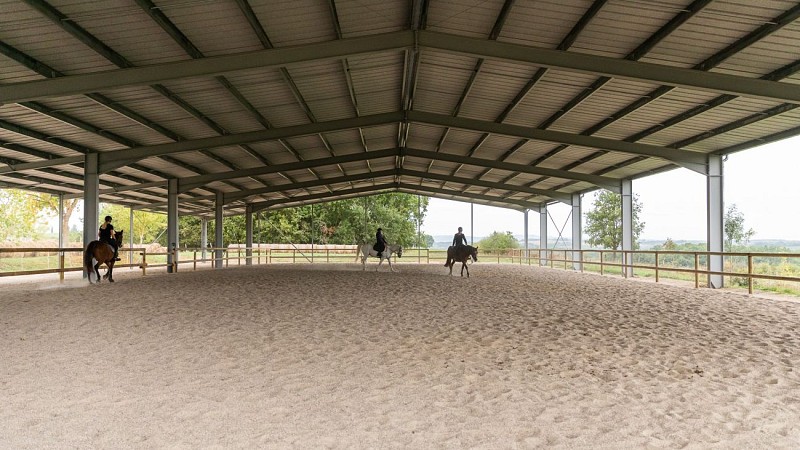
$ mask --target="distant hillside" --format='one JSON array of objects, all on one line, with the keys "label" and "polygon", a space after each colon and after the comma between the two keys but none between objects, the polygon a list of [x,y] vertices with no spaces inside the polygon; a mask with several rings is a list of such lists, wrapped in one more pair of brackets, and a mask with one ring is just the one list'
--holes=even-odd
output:
[{"label": "distant hillside", "polygon": [[[781,247],[789,249],[792,252],[800,252],[800,241],[794,240],[766,239],[758,239],[749,241],[749,246],[754,247]],[[433,249],[445,249],[452,244],[453,235],[435,235]],[[548,244],[548,248],[571,248],[571,238],[561,238],[557,243],[555,237],[549,235]],[[656,246],[664,244],[666,240],[650,239],[642,239],[639,242],[641,250],[648,250]],[[539,244],[539,235],[529,234],[529,248],[538,248]],[[698,244],[704,244],[705,240],[672,240],[678,245],[687,243]],[[524,246],[524,236],[520,235],[513,235],[522,246]],[[477,236],[473,239],[476,243],[485,238],[487,236]],[[466,240],[470,240],[469,234]],[[588,248],[585,244],[583,248]]]}]

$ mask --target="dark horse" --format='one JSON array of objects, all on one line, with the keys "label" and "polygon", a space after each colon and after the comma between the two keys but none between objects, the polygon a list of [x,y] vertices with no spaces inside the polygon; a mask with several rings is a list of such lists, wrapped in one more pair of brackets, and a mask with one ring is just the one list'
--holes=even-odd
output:
[{"label": "dark horse", "polygon": [[[84,265],[90,285],[91,283],[91,274],[94,273],[97,279],[97,283],[100,283],[99,267],[104,263],[108,268],[107,272],[103,277],[104,279],[108,278],[109,282],[114,282],[113,277],[113,269],[115,261],[114,248],[108,243],[100,241],[91,241],[88,245],[84,254]],[[115,239],[119,247],[122,247],[123,237],[123,229],[115,232]],[[98,262],[92,266],[93,259]]]},{"label": "dark horse", "polygon": [[469,279],[469,270],[467,266],[467,262],[471,257],[476,263],[477,259],[478,248],[467,245],[465,246],[452,246],[448,247],[447,255],[447,261],[444,266],[450,268],[450,275],[452,276],[453,265],[457,262],[462,262],[461,276],[463,277],[465,268]]}]

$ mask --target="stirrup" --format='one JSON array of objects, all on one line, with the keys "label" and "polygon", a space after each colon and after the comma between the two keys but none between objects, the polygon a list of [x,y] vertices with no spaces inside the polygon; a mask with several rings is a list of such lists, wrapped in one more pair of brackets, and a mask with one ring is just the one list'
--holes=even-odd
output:
[{"label": "stirrup", "polygon": [[378,258],[382,258],[382,252],[378,252],[377,255]]}]

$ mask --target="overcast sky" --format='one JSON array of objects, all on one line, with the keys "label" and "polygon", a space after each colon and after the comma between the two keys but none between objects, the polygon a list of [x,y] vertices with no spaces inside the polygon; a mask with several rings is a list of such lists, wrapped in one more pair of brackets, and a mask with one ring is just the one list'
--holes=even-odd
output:
[{"label": "overcast sky", "polygon": [[[800,136],[730,155],[724,163],[724,200],[726,209],[733,203],[743,213],[746,227],[757,231],[752,239],[781,239],[800,240]],[[705,177],[687,169],[677,169],[669,172],[634,180],[633,189],[643,204],[642,221],[646,224],[641,239],[706,240],[706,196]],[[463,226],[468,239],[472,231],[476,237],[488,235],[495,231],[523,234],[524,222],[522,213],[514,210],[474,205],[474,231],[470,226],[470,204],[431,198],[427,217],[422,227],[424,233],[432,235],[446,235],[455,233],[458,226]],[[547,206],[551,217],[548,232],[550,238],[558,237],[558,230],[563,228],[563,236],[571,236],[570,207],[564,203]],[[539,235],[538,214],[529,213],[529,235]],[[594,192],[583,197],[584,214],[593,207]]]}]

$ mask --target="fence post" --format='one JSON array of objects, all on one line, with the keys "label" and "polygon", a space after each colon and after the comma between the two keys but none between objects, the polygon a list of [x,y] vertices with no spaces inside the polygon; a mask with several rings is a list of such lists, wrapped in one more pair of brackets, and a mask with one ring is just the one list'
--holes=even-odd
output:
[{"label": "fence post", "polygon": [[147,264],[146,259],[146,249],[143,249],[142,253],[139,254],[142,256],[142,262],[141,266],[142,270],[142,276],[146,276],[146,268]]},{"label": "fence post", "polygon": [[748,293],[752,295],[753,293],[753,275],[753,258],[751,254],[748,254]]},{"label": "fence post", "polygon": [[601,249],[600,254],[600,272],[601,276],[604,275],[604,253]]},{"label": "fence post", "polygon": [[657,250],[655,253],[655,280],[657,284],[659,281],[659,253]]},{"label": "fence post", "polygon": [[695,289],[699,289],[699,272],[698,274],[699,266],[699,254],[695,252],[694,254],[695,262],[694,268],[695,274]]},{"label": "fence post", "polygon": [[241,248],[239,247],[237,247],[237,265],[241,266]]},{"label": "fence post", "polygon": [[178,269],[178,259],[177,261],[178,254],[178,250],[174,245],[173,247],[172,254],[172,258],[173,262],[172,265],[173,269],[173,273],[177,273]]},{"label": "fence post", "polygon": [[271,252],[272,248],[268,248],[267,251],[267,264],[271,264],[271,257],[272,259]]},{"label": "fence post", "polygon": [[63,251],[62,250],[59,254],[59,273],[60,283],[64,283],[64,276],[65,260],[65,256]]},{"label": "fence post", "polygon": [[228,248],[226,248],[222,251],[224,252],[225,263],[225,267],[228,268],[229,266],[230,255],[228,254],[230,253]]},{"label": "fence post", "polygon": [[584,271],[584,250],[580,250],[579,253],[579,258],[580,272],[583,273]]},{"label": "fence post", "polygon": [[330,256],[330,249],[328,248],[326,248],[326,263],[330,263],[329,254]]}]

